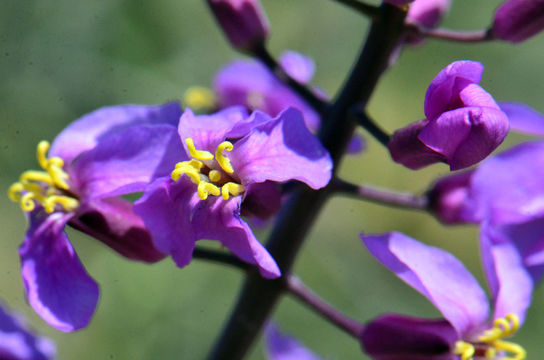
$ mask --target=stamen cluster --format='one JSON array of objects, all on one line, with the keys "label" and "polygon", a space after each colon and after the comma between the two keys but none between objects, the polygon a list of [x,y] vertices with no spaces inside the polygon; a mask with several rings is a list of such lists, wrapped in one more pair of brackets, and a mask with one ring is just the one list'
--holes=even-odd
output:
[{"label": "stamen cluster", "polygon": [[206,200],[209,195],[218,196],[222,196],[224,200],[228,200],[230,195],[237,196],[245,192],[245,186],[234,181],[231,175],[235,172],[229,159],[223,155],[223,151],[232,151],[234,147],[231,142],[225,141],[219,144],[215,152],[215,156],[210,152],[203,150],[197,150],[191,137],[185,139],[190,156],[194,159],[177,163],[171,174],[171,178],[177,182],[184,173],[194,184],[198,186],[197,190],[200,200]]},{"label": "stamen cluster", "polygon": [[55,211],[58,205],[65,211],[70,212],[78,207],[80,201],[69,195],[69,186],[67,182],[69,175],[63,170],[64,162],[61,158],[57,157],[47,158],[47,153],[50,147],[49,141],[41,141],[37,147],[37,159],[39,164],[43,171],[29,170],[24,172],[20,177],[19,182],[16,182],[10,186],[8,193],[10,199],[15,202],[19,202],[23,211],[28,212],[33,211],[37,204],[41,205],[47,213],[51,213]]}]

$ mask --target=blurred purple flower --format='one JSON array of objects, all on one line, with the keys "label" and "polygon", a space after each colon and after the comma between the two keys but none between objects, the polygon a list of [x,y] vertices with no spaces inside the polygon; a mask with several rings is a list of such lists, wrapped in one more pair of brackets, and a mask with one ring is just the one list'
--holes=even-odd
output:
[{"label": "blurred purple flower", "polygon": [[234,48],[241,50],[250,50],[263,44],[267,37],[269,32],[269,24],[263,8],[258,0],[206,0],[216,19]]},{"label": "blurred purple flower", "polygon": [[274,260],[253,234],[246,222],[242,220],[241,214],[265,219],[276,213],[281,205],[280,192],[276,184],[292,180],[300,180],[315,189],[324,187],[331,178],[332,163],[329,155],[316,138],[305,126],[301,113],[294,109],[288,109],[273,118],[261,112],[254,112],[249,118],[244,108],[232,107],[212,115],[196,116],[188,108],[180,118],[178,147],[184,153],[177,158],[179,162],[170,177],[158,178],[147,187],[142,198],[135,203],[135,210],[143,219],[153,236],[154,243],[163,253],[171,254],[178,267],[186,266],[191,260],[195,243],[199,239],[217,240],[242,260],[257,266],[264,277],[273,278],[280,276],[280,272]]},{"label": "blurred purple flower", "polygon": [[267,360],[320,360],[321,358],[298,342],[295,338],[280,332],[276,325],[271,323],[266,326],[265,331],[266,354]]},{"label": "blurred purple flower", "polygon": [[140,218],[134,214],[131,203],[115,196],[143,190],[145,184],[155,175],[166,175],[175,162],[168,162],[168,156],[176,157],[176,146],[172,150],[168,147],[177,136],[173,123],[178,121],[181,111],[177,104],[171,103],[161,106],[140,106],[132,105],[103,108],[81,118],[70,125],[55,139],[48,157],[49,143],[44,141],[38,145],[37,156],[42,171],[25,171],[19,181],[10,187],[9,194],[11,199],[20,203],[21,207],[28,215],[30,224],[24,241],[19,250],[22,266],[22,275],[29,303],[40,316],[52,326],[62,331],[74,331],[87,325],[95,309],[98,299],[98,285],[87,273],[81,264],[64,231],[67,223],[88,233],[130,259],[154,263],[164,257],[152,244],[151,237]]},{"label": "blurred purple flower", "polygon": [[491,288],[494,313],[492,317],[493,323],[489,322],[489,304],[484,291],[460,261],[445,251],[438,248],[428,246],[399,233],[390,233],[382,235],[360,236],[374,257],[401,279],[430,300],[444,316],[445,320],[427,320],[407,317],[393,314],[380,317],[369,324],[362,333],[361,340],[365,351],[375,359],[402,360],[444,359],[453,360],[458,355],[465,359],[480,356],[494,357],[505,352],[518,356],[525,356],[525,351],[519,345],[504,341],[504,338],[512,336],[523,322],[531,299],[533,283],[523,266],[518,252],[509,246],[496,245],[484,240],[482,244],[482,254],[486,276]]},{"label": "blurred purple flower", "polygon": [[517,43],[521,42],[535,35],[544,29],[544,0],[508,0],[503,3],[496,11],[492,28],[493,34],[501,40]]},{"label": "blurred purple flower", "polygon": [[[415,0],[411,5],[408,11],[406,18],[407,23],[428,28],[433,28],[437,26],[445,14],[449,11],[451,0]],[[410,36],[405,40],[412,44],[416,44],[422,42],[423,38],[419,37]]]},{"label": "blurred purple flower", "polygon": [[480,82],[484,66],[477,62],[469,61],[456,61],[445,68],[433,79],[427,91],[425,101],[425,119],[398,130],[394,133],[388,145],[392,158],[397,162],[411,169],[417,169],[438,162],[445,162],[449,164],[452,171],[472,166],[485,158],[503,141],[508,131],[508,119],[488,93],[476,84]]},{"label": "blurred purple flower", "polygon": [[[303,113],[305,122],[310,130],[316,132],[320,125],[320,117],[318,113],[292,90],[284,84],[264,65],[256,61],[236,60],[222,68],[217,74],[214,81],[214,89],[217,95],[220,108],[225,108],[238,105],[246,107],[249,111],[260,110],[272,116],[276,116],[289,106],[297,108]],[[308,84],[313,76],[315,67],[313,60],[293,51],[288,51],[281,56],[280,63],[285,71],[293,78],[303,84]]]},{"label": "blurred purple flower", "polygon": [[48,339],[38,336],[27,328],[20,316],[9,313],[0,302],[0,359],[5,360],[50,360],[55,359],[56,349],[54,344]]},{"label": "blurred purple flower", "polygon": [[533,109],[527,105],[522,103],[508,102],[502,102],[499,104],[502,111],[509,117],[510,127],[513,130],[531,135],[544,136],[544,115]]}]

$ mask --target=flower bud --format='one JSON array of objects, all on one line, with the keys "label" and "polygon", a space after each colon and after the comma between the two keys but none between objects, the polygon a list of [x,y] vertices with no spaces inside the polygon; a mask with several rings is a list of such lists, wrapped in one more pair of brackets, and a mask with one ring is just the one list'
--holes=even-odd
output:
[{"label": "flower bud", "polygon": [[501,40],[517,43],[521,42],[536,34],[544,29],[544,0],[508,0],[501,5],[496,11],[492,29],[493,34]]},{"label": "flower bud", "polygon": [[502,143],[508,131],[508,119],[490,95],[476,83],[480,83],[483,67],[480,63],[469,61],[458,61],[451,64],[440,72],[431,83],[427,91],[425,102],[425,111],[426,119],[412,124],[395,132],[388,145],[393,160],[411,169],[418,169],[436,162],[444,162],[450,165],[452,171],[469,167],[484,159],[497,147]]},{"label": "flower bud", "polygon": [[428,194],[430,202],[430,207],[433,213],[437,216],[439,220],[447,224],[452,224],[465,223],[470,220],[466,217],[465,205],[469,199],[470,183],[473,171],[466,171],[449,176],[438,180],[433,186]]},{"label": "flower bud", "polygon": [[422,26],[428,28],[436,27],[439,22],[445,13],[447,13],[450,7],[451,0],[416,0],[410,7],[407,16],[406,21],[410,23]]},{"label": "flower bud", "polygon": [[258,0],[207,0],[209,5],[219,24],[227,36],[233,47],[239,50],[250,50],[263,43],[268,35],[269,31],[269,24],[265,13]]}]

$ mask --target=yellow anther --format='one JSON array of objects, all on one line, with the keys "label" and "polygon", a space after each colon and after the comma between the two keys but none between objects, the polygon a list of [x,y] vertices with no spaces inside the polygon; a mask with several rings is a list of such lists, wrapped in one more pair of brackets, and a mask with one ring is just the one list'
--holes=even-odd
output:
[{"label": "yellow anther", "polygon": [[508,360],[522,360],[526,359],[526,352],[524,348],[519,345],[514,343],[498,340],[494,342],[493,341],[492,346],[497,350],[505,352],[514,356],[510,357],[504,357],[501,359]]},{"label": "yellow anther", "polygon": [[21,193],[24,189],[23,184],[16,182],[9,187],[8,193],[8,197],[14,202],[19,202],[21,199],[22,194]]},{"label": "yellow anther", "polygon": [[188,161],[178,162],[175,166],[176,168],[186,166],[190,166],[196,169],[196,170],[200,170],[203,166],[203,163],[200,161],[193,159],[192,159]]},{"label": "yellow anther", "polygon": [[20,200],[20,205],[23,210],[24,211],[29,212],[34,210],[35,208],[35,204],[34,200],[35,198],[35,194],[30,192],[23,194]]},{"label": "yellow anther", "polygon": [[485,353],[485,357],[488,359],[495,359],[497,352],[495,348],[489,347],[491,348],[486,349]]},{"label": "yellow anther", "polygon": [[205,181],[201,181],[198,185],[198,190],[197,188],[198,195],[201,200],[206,200],[209,194],[210,195],[219,196],[221,192],[219,188],[216,186],[212,184]]},{"label": "yellow anther", "polygon": [[[58,167],[56,163],[55,163],[51,161],[50,162],[47,169],[56,187],[61,189],[68,190],[70,186],[65,182],[67,181],[68,177],[67,173],[62,170],[62,167]],[[58,159],[60,160],[60,158],[53,158],[49,160],[53,160]]]},{"label": "yellow anther", "polygon": [[190,138],[186,138],[185,141],[187,145],[189,152],[191,156],[192,157],[199,160],[211,160],[214,158],[212,154],[210,152],[202,150],[197,150],[195,147],[193,140]]},{"label": "yellow anther", "polygon": [[230,195],[235,196],[237,196],[241,194],[245,191],[245,187],[243,185],[232,182],[228,182],[222,186],[221,191],[223,199],[228,200]]},{"label": "yellow anther", "polygon": [[48,172],[30,170],[25,172],[21,175],[20,179],[20,183],[24,184],[28,184],[30,182],[42,182],[46,184],[51,186],[54,185],[51,177]]},{"label": "yellow anther", "polygon": [[40,141],[37,147],[37,159],[40,166],[45,170],[47,169],[48,161],[47,157],[47,153],[50,147],[50,146],[49,142],[45,141]]},{"label": "yellow anther", "polygon": [[475,352],[475,349],[473,345],[469,343],[462,341],[457,341],[455,344],[455,348],[453,351],[453,353],[460,356],[462,360],[472,360]]},{"label": "yellow anther", "polygon": [[234,171],[229,159],[223,155],[223,151],[232,151],[233,149],[233,144],[227,141],[225,141],[218,145],[218,146],[216,150],[215,155],[216,160],[223,170],[227,172],[228,173],[233,173]]},{"label": "yellow anther", "polygon": [[190,165],[187,165],[183,166],[177,167],[171,172],[171,177],[174,181],[178,181],[183,174],[187,175],[192,182],[198,185],[199,184],[201,180],[199,171],[193,167],[189,166]]},{"label": "yellow anther", "polygon": [[479,337],[479,341],[483,342],[490,343],[496,340],[511,336],[519,329],[519,318],[514,314],[508,314],[505,318],[501,318],[495,319],[494,323],[492,328],[484,332],[482,336]]},{"label": "yellow anther", "polygon": [[215,170],[211,170],[208,175],[209,179],[213,182],[217,182],[220,181],[221,177],[221,173],[219,171]]},{"label": "yellow anther", "polygon": [[65,210],[69,212],[75,210],[79,206],[79,202],[75,199],[67,196],[52,195],[52,196],[47,197],[44,201],[43,205],[46,212],[50,213],[54,212],[56,205],[60,205]]},{"label": "yellow anther", "polygon": [[212,91],[208,88],[195,86],[190,88],[185,91],[183,98],[183,102],[187,108],[188,106],[195,111],[200,113],[209,111],[215,108],[216,98]]}]

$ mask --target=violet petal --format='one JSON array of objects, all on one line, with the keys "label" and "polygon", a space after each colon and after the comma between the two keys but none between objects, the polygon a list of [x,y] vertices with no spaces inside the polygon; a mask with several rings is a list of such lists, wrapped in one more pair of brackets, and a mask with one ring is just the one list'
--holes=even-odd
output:
[{"label": "violet petal", "polygon": [[61,132],[55,139],[51,146],[49,156],[57,156],[62,158],[66,164],[72,162],[77,156],[83,152],[93,148],[99,141],[128,127],[139,124],[168,124],[174,126],[177,124],[181,115],[181,110],[178,102],[172,102],[161,105],[152,106],[146,105],[125,105],[105,107],[94,111],[80,118],[72,123]]},{"label": "violet petal", "polygon": [[321,358],[311,351],[302,345],[294,338],[280,332],[276,325],[269,323],[265,329],[266,353],[268,360],[320,360]]},{"label": "violet petal", "polygon": [[488,301],[484,292],[475,279],[459,260],[447,252],[441,249],[425,245],[400,233],[392,232],[384,235],[360,236],[370,252],[385,266],[405,282],[430,300],[459,333],[461,338],[481,329],[487,322],[489,311]]},{"label": "violet petal", "polygon": [[81,264],[64,231],[64,225],[72,215],[68,214],[54,213],[50,215],[40,212],[31,214],[31,223],[24,242],[19,250],[22,266],[22,275],[29,303],[33,308],[44,320],[57,329],[66,332],[74,331],[86,326],[89,322],[95,310],[98,301],[99,291],[97,283],[89,276]]},{"label": "violet petal", "polygon": [[510,127],[513,130],[531,135],[544,136],[544,115],[538,112],[527,105],[526,104],[509,102],[501,102],[500,105],[501,110],[508,116]]}]

